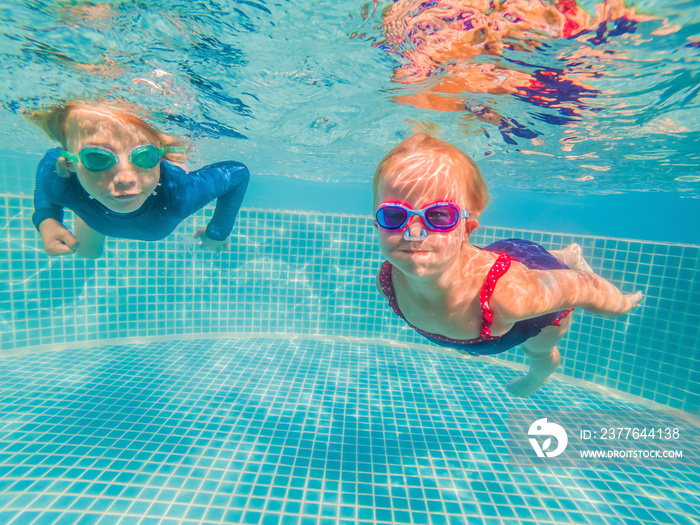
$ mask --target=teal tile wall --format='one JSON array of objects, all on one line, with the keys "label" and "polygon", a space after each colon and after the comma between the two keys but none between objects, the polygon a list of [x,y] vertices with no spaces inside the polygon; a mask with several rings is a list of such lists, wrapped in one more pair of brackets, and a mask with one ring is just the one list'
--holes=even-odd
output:
[{"label": "teal tile wall", "polygon": [[[396,318],[374,289],[374,278],[381,259],[370,217],[243,209],[232,235],[232,251],[222,255],[199,251],[191,236],[197,226],[205,224],[210,208],[190,218],[168,239],[153,243],[108,239],[106,256],[93,262],[71,257],[48,258],[40,248],[39,238],[30,221],[32,206],[31,197],[0,194],[0,355],[29,347],[128,338],[252,333],[344,336],[421,344],[425,342]],[[627,318],[612,320],[576,311],[572,328],[561,345],[563,360],[560,373],[647,398],[671,407],[699,412],[700,358],[698,354],[700,330],[699,246],[657,243],[484,227],[471,240],[481,246],[503,237],[527,238],[555,250],[577,241],[594,270],[628,292],[640,289],[645,293],[644,305]],[[502,355],[507,361],[526,362],[521,350]]]}]

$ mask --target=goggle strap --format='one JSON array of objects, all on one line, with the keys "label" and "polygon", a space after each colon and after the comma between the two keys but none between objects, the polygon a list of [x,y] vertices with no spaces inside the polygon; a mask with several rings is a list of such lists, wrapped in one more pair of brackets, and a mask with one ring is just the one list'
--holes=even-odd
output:
[{"label": "goggle strap", "polygon": [[59,154],[67,160],[71,162],[79,163],[80,161],[79,157],[75,154],[68,151],[69,150],[61,149],[59,153]]},{"label": "goggle strap", "polygon": [[164,154],[169,153],[187,153],[188,150],[189,149],[183,146],[165,146],[161,148],[159,148],[159,156],[162,158]]}]

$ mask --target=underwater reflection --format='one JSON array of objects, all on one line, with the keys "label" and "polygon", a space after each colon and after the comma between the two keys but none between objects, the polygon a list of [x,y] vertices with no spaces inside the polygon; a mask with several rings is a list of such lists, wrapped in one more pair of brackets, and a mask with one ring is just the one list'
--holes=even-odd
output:
[{"label": "underwater reflection", "polygon": [[[556,111],[537,115],[549,124],[560,125],[579,120],[582,112],[601,91],[587,82],[603,74],[602,68],[594,69],[590,62],[580,60],[576,50],[551,60],[553,40],[574,39],[581,43],[580,51],[592,56],[614,53],[610,50],[596,48],[613,37],[635,32],[639,23],[654,18],[636,13],[634,8],[626,8],[621,0],[606,1],[596,6],[595,16],[591,16],[573,0],[550,2],[531,0],[510,0],[502,2],[483,0],[457,0],[443,1],[397,0],[384,13],[382,27],[385,40],[379,45],[385,50],[399,55],[404,63],[394,69],[393,82],[410,85],[420,84],[417,89],[394,97],[396,103],[438,111],[462,112],[465,125],[474,120],[496,126],[505,143],[516,144],[515,137],[533,140],[541,135],[512,116],[503,115],[483,100],[483,95],[509,95],[539,107]],[[530,53],[532,58],[516,59],[524,56],[512,52]]]}]

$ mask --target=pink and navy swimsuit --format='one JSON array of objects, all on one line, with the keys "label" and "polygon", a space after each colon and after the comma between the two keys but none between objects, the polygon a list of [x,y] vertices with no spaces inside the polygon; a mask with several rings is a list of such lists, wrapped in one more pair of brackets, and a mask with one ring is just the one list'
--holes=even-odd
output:
[{"label": "pink and navy swimsuit", "polygon": [[[561,319],[569,315],[572,309],[547,314],[518,322],[506,333],[500,336],[491,336],[490,327],[493,321],[493,314],[488,303],[499,278],[505,274],[510,267],[511,261],[515,260],[525,265],[529,269],[542,270],[569,269],[564,263],[549,253],[542,247],[534,242],[518,239],[507,239],[498,241],[484,248],[486,250],[500,254],[490,270],[480,292],[480,300],[482,311],[482,324],[479,338],[467,340],[457,340],[423,331],[407,322],[413,329],[431,341],[441,346],[449,347],[471,355],[489,355],[504,352],[539,334],[547,326],[553,325],[558,326]],[[400,317],[406,320],[399,307],[395,295],[392,278],[392,265],[386,260],[380,269],[380,284],[394,312]]]}]

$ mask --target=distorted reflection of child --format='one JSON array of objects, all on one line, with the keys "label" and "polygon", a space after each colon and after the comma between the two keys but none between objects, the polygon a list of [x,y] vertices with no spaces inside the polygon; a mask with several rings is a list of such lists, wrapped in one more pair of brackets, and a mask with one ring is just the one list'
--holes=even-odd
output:
[{"label": "distorted reflection of child", "polygon": [[[573,69],[565,57],[561,57],[561,67],[549,60],[547,67],[535,57],[553,39],[585,38],[587,43],[580,56],[571,62],[580,66],[584,56],[594,56],[599,53],[595,47],[611,36],[634,32],[638,22],[652,18],[636,14],[633,8],[626,8],[621,0],[606,0],[596,6],[596,16],[590,16],[573,0],[548,1],[544,0],[395,0],[384,13],[382,27],[385,38],[380,47],[401,56],[402,64],[394,69],[393,81],[404,84],[419,84],[418,89],[395,95],[394,102],[431,110],[463,112],[466,120],[474,119],[497,126],[506,143],[516,144],[514,136],[531,139],[540,135],[509,116],[503,116],[482,101],[468,100],[470,94],[511,95],[535,105],[556,110],[558,114],[542,117],[555,124],[563,124],[580,119],[581,109],[588,107],[588,101],[600,92],[590,84],[601,72],[582,66]],[[508,50],[521,52],[503,56]]]},{"label": "distorted reflection of child", "polygon": [[641,300],[641,293],[623,294],[614,285],[594,274],[583,259],[578,244],[556,252],[550,252],[530,241],[512,239],[499,241],[482,249],[468,243],[470,235],[478,226],[478,220],[488,200],[486,184],[476,164],[457,147],[425,134],[416,134],[392,149],[379,164],[373,180],[374,207],[381,251],[386,259],[377,277],[377,286],[395,312],[413,328],[431,341],[473,355],[497,354],[520,344],[529,358],[530,368],[527,375],[510,383],[507,388],[514,395],[526,397],[541,387],[558,366],[560,355],[556,345],[570,326],[572,309],[578,306],[590,312],[615,317],[625,314]]},{"label": "distorted reflection of child", "polygon": [[[96,258],[102,254],[105,236],[150,241],[165,238],[187,217],[217,198],[217,203],[212,219],[206,227],[200,228],[194,233],[203,248],[219,251],[228,249],[228,239],[248,185],[249,172],[243,164],[233,161],[220,162],[189,173],[176,164],[185,161],[188,148],[183,141],[160,132],[143,120],[118,109],[88,104],[68,104],[29,116],[51,137],[62,146],[48,151],[40,163],[36,175],[33,222],[39,231],[46,251],[50,255],[77,254],[87,258]],[[75,214],[74,234],[63,225],[63,208],[71,209]]]}]

